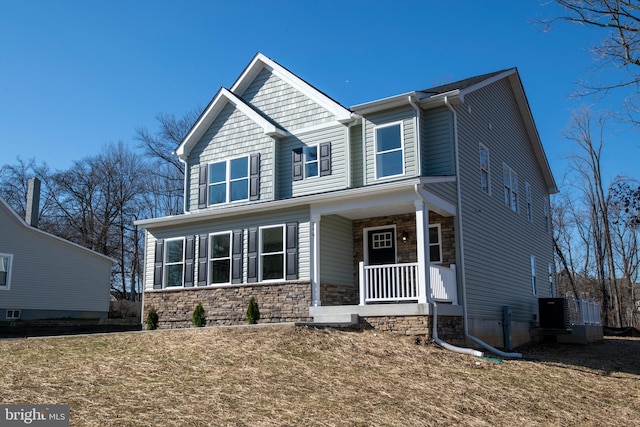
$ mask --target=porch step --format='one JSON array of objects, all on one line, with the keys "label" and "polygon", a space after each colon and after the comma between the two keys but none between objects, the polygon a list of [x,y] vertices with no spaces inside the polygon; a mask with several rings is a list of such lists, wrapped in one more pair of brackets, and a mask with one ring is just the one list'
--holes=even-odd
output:
[{"label": "porch step", "polygon": [[358,314],[352,313],[341,313],[339,314],[315,314],[313,317],[314,323],[319,324],[324,324],[345,326],[358,324],[359,320]]}]

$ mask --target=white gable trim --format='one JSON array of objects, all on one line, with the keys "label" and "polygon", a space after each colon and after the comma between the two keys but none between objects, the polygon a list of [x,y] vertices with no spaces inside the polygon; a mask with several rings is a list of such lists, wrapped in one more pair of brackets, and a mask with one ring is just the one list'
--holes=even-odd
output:
[{"label": "white gable trim", "polygon": [[261,70],[265,68],[274,74],[279,78],[334,115],[337,121],[343,122],[352,121],[352,116],[350,111],[292,73],[261,53],[257,53],[252,61],[231,88],[231,92],[242,95]]},{"label": "white gable trim", "polygon": [[284,137],[290,135],[286,131],[273,124],[263,117],[233,93],[222,87],[218,93],[176,150],[175,154],[182,158],[188,157],[190,151],[205,133],[226,104],[229,102],[263,129],[265,135],[276,137]]}]

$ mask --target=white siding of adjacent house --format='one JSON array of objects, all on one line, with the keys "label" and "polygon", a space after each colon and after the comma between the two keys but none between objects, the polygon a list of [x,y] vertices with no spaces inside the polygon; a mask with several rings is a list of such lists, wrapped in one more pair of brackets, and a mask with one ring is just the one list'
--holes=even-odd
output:
[{"label": "white siding of adjacent house", "polygon": [[4,321],[4,309],[17,309],[26,310],[108,312],[110,296],[110,284],[112,260],[58,238],[39,231],[28,226],[21,222],[0,201],[0,253],[13,254],[10,290],[0,290],[0,321]]},{"label": "white siding of adjacent house", "polygon": [[[466,282],[469,317],[480,319],[502,319],[502,306],[511,306],[513,321],[532,322],[537,311],[537,297],[532,294],[530,256],[535,256],[537,265],[541,266],[538,273],[538,297],[550,296],[546,270],[546,266],[553,262],[551,235],[545,230],[542,201],[548,194],[542,175],[521,117],[518,112],[515,99],[506,80],[501,80],[466,96],[464,104],[457,106],[460,149],[460,170],[462,198],[462,221],[464,225],[464,243]],[[503,162],[507,164],[518,174],[519,194],[519,212],[514,212],[504,203],[502,168]],[[479,142],[488,147],[490,156],[490,196],[482,191],[480,185]],[[530,183],[532,189],[534,217],[532,222],[527,220],[525,208],[525,181]]]}]

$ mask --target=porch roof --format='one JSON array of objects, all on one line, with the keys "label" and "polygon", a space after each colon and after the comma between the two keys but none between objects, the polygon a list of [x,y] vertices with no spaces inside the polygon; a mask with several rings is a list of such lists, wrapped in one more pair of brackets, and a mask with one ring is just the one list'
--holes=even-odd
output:
[{"label": "porch roof", "polygon": [[[340,214],[352,219],[370,216],[376,211],[385,211],[384,215],[409,212],[416,208],[414,203],[417,198],[414,189],[416,185],[423,189],[425,185],[432,183],[454,182],[456,177],[450,176],[439,177],[413,178],[385,183],[297,197],[287,199],[213,208],[178,215],[139,220],[135,224],[147,229],[179,225],[252,213],[294,208],[302,206],[309,206],[313,214]],[[450,210],[452,206],[433,195],[427,194],[434,205],[429,207],[450,215],[454,214]]]}]

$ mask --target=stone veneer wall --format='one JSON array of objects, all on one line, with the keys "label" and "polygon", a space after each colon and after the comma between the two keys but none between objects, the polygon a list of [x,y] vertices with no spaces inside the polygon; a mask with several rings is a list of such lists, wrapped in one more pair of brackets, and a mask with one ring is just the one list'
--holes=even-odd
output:
[{"label": "stone veneer wall", "polygon": [[[416,316],[390,316],[360,317],[360,325],[371,327],[377,330],[397,333],[410,336],[420,335],[428,338],[432,338],[432,316],[428,315],[420,315]],[[464,334],[463,319],[459,316],[438,316],[438,337],[444,341],[459,345],[463,344],[465,339]]]},{"label": "stone veneer wall", "polygon": [[[396,225],[396,237],[397,259],[397,263],[406,263],[417,262],[417,243],[415,219],[415,213],[406,214],[371,218],[362,219],[353,221],[354,245],[354,268],[355,282],[357,285],[358,263],[364,259],[364,237],[363,230],[367,228],[391,225]],[[454,218],[442,216],[430,210],[429,215],[429,225],[440,224],[442,243],[441,241],[443,264],[445,267],[456,263],[455,256],[455,247]],[[403,243],[401,237],[404,231],[408,233],[409,237],[407,242]]]},{"label": "stone veneer wall", "polygon": [[205,311],[207,326],[222,325],[233,325],[246,324],[246,312],[249,301],[252,296],[256,299],[260,312],[260,323],[299,322],[308,322],[313,320],[309,316],[309,308],[311,304],[311,285],[309,281],[296,281],[298,282],[266,283],[214,288],[209,287],[152,291],[145,292],[143,320],[145,319],[150,308],[155,306],[159,319],[159,328],[185,328],[191,326],[193,312],[198,303],[201,303]]},{"label": "stone veneer wall", "polygon": [[359,289],[355,286],[351,286],[335,285],[327,283],[321,283],[320,288],[320,297],[321,305],[326,306],[351,305],[355,305],[359,304]]}]

